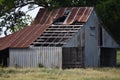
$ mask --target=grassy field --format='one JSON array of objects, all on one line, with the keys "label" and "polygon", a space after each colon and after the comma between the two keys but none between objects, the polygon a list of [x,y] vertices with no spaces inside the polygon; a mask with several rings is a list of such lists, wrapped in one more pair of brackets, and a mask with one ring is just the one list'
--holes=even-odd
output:
[{"label": "grassy field", "polygon": [[118,51],[117,62],[119,67],[115,68],[95,68],[79,69],[67,69],[63,70],[57,69],[47,69],[43,68],[33,69],[24,69],[8,68],[0,68],[0,80],[120,80],[120,51]]},{"label": "grassy field", "polygon": [[120,67],[120,50],[118,50],[117,55],[117,66]]},{"label": "grassy field", "polygon": [[65,70],[53,69],[47,69],[43,68],[35,69],[17,69],[11,68],[7,69],[9,68],[5,69],[6,68],[2,69],[1,67],[0,72],[0,80],[120,80],[120,70],[118,67],[117,69],[113,68],[104,68],[90,69],[92,68],[86,69],[69,69]]}]

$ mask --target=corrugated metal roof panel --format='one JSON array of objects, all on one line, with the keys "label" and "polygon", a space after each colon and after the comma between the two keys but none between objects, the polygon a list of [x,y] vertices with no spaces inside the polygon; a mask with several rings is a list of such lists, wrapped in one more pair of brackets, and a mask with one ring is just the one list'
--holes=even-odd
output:
[{"label": "corrugated metal roof panel", "polygon": [[33,23],[34,24],[38,24],[41,20],[41,19],[43,16],[46,10],[47,9],[41,8],[43,9],[40,9]]},{"label": "corrugated metal roof panel", "polygon": [[[34,32],[35,33],[30,35],[31,37],[30,37],[28,35],[29,39],[26,40],[26,42],[24,44],[21,43],[21,44],[19,44],[18,46],[21,45],[21,47],[28,46],[39,36],[45,31],[50,25],[41,25],[41,28],[39,28],[36,30],[36,32]],[[33,37],[34,36],[34,37]],[[22,45],[21,44],[22,44]]]},{"label": "corrugated metal roof panel", "polygon": [[91,12],[93,9],[94,8],[88,7],[85,12],[83,16],[80,21],[81,22],[86,22],[87,21],[89,16],[90,16]]},{"label": "corrugated metal roof panel", "polygon": [[59,18],[59,17],[63,16],[66,9],[67,8],[60,8],[58,14],[57,12],[57,16],[55,16],[55,18]]},{"label": "corrugated metal roof panel", "polygon": [[46,23],[49,24],[53,23],[53,20],[57,15],[59,11],[59,9],[55,9],[53,10],[52,11],[52,12],[50,16],[49,17],[49,18]]},{"label": "corrugated metal roof panel", "polygon": [[43,9],[40,9],[34,21],[31,26],[29,26],[21,30],[14,33],[3,38],[0,38],[0,50],[2,50],[10,47],[13,48],[22,48],[29,47],[30,44],[34,41],[42,34],[43,34],[44,31],[53,23],[54,19],[56,19],[63,16],[65,12],[65,11],[69,10],[71,12],[69,16],[66,19],[64,23],[65,24],[69,25],[70,24],[71,24],[76,21],[81,22],[85,22],[89,19],[88,18],[90,15],[93,9],[93,7],[73,7],[71,8],[64,8],[54,9],[50,11],[50,10],[42,8]]},{"label": "corrugated metal roof panel", "polygon": [[72,24],[74,22],[76,14],[77,14],[79,8],[73,8],[71,11],[71,13],[67,20],[65,24]]},{"label": "corrugated metal roof panel", "polygon": [[85,7],[80,7],[78,13],[77,12],[76,16],[74,20],[76,21],[80,21],[79,20],[81,17],[85,9]]}]

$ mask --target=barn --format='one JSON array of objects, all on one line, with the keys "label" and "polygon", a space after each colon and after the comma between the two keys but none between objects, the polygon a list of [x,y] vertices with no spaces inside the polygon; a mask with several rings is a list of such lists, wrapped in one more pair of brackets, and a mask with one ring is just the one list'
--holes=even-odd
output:
[{"label": "barn", "polygon": [[39,10],[39,11],[35,19],[31,25],[31,26],[26,27],[23,29],[7,36],[0,38],[0,62],[1,66],[6,67],[10,67],[29,68],[29,67],[36,68],[42,66],[48,68],[77,68],[86,67],[84,68],[91,67],[103,67],[108,66],[106,67],[112,66],[110,67],[116,66],[116,50],[119,46],[109,33],[103,26],[100,22],[98,17],[93,7],[67,7],[65,8],[60,8],[51,10],[43,8]]}]

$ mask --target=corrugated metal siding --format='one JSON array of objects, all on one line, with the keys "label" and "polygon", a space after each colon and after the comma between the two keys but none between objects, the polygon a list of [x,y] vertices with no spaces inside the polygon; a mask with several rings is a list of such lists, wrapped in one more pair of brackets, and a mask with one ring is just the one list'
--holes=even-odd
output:
[{"label": "corrugated metal siding", "polygon": [[21,30],[5,37],[6,38],[0,38],[0,50],[2,50],[6,48],[22,48],[29,47],[32,42],[36,40],[36,38],[40,36],[52,23],[55,18],[57,19],[59,17],[63,16],[63,15],[66,10],[70,10],[71,12],[70,17],[69,15],[67,19],[66,19],[64,24],[71,24],[76,21],[81,22],[85,22],[89,19],[88,18],[93,10],[93,7],[74,7],[72,8],[63,8],[55,9],[51,10],[51,11],[47,9],[43,9],[43,8],[39,11],[37,16],[35,20],[32,25]]},{"label": "corrugated metal siding", "polygon": [[10,67],[18,67],[22,68],[31,67],[36,67],[34,68],[38,67],[39,64],[43,65],[44,67],[51,68],[62,68],[62,48],[60,47],[34,47],[34,48],[18,49],[10,49]]}]

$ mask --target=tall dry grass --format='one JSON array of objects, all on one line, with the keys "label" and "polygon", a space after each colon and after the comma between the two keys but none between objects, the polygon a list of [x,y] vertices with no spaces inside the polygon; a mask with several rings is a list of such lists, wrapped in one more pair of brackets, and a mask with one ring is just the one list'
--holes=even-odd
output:
[{"label": "tall dry grass", "polygon": [[120,67],[120,48],[117,52],[117,66]]},{"label": "tall dry grass", "polygon": [[7,68],[0,68],[0,80],[120,80],[120,68],[99,68],[91,69],[93,68],[85,69],[68,69],[64,70],[56,69],[47,69],[43,68],[35,69],[23,69]]}]

